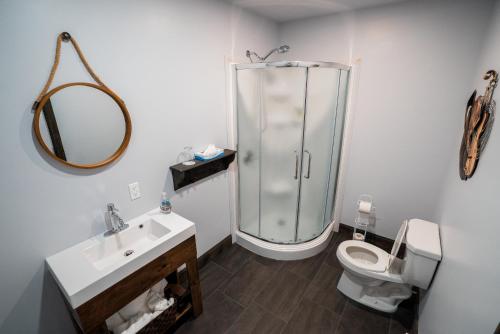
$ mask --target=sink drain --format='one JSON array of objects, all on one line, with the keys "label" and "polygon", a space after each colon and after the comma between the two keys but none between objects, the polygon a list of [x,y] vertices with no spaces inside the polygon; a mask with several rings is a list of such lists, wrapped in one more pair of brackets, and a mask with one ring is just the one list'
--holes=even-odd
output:
[{"label": "sink drain", "polygon": [[134,250],[128,250],[124,252],[124,256],[127,256],[125,257],[132,255],[134,252]]}]

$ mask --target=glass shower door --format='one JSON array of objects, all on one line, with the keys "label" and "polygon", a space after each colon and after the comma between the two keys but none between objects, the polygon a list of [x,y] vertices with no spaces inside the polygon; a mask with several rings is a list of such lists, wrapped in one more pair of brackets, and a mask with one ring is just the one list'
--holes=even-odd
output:
[{"label": "glass shower door", "polygon": [[260,182],[261,186],[260,203],[260,238],[279,243],[294,243],[296,238],[297,214],[302,154],[302,141],[305,105],[306,68],[287,67],[285,68],[268,68],[262,69],[261,88],[261,151]]},{"label": "glass shower door", "polygon": [[336,160],[332,162],[332,153],[334,146],[336,123],[337,105],[339,89],[340,70],[333,68],[309,68],[307,78],[307,96],[306,113],[304,129],[304,141],[302,165],[302,177],[300,190],[299,221],[297,232],[297,242],[309,240],[314,238],[323,232],[330,182],[332,164],[339,164]]}]

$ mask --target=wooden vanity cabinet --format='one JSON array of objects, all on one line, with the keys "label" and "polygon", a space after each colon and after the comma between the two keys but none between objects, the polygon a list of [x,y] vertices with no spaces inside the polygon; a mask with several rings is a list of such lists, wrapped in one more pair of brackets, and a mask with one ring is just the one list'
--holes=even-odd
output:
[{"label": "wooden vanity cabinet", "polygon": [[179,267],[185,264],[188,278],[188,287],[190,291],[192,312],[195,317],[202,313],[202,305],[201,294],[197,262],[197,257],[195,235],[163,254],[115,284],[81,305],[75,309],[71,309],[75,321],[82,333],[108,333],[105,320],[150,288],[159,281],[176,272]]}]

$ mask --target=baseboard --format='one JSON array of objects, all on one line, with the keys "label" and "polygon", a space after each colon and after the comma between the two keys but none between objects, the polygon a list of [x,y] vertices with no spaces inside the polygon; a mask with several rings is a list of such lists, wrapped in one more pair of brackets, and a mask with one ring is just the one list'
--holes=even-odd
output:
[{"label": "baseboard", "polygon": [[[202,268],[213,258],[219,254],[226,249],[230,248],[232,244],[232,237],[233,236],[229,235],[222,240],[203,254],[198,257],[198,269]],[[185,268],[184,268],[178,272],[178,278],[181,284],[187,283],[187,273]]]},{"label": "baseboard", "polygon": [[199,269],[200,269],[206,265],[212,258],[219,254],[226,249],[230,248],[232,244],[232,237],[233,236],[229,235],[226,237],[199,257],[198,258],[198,265]]},{"label": "baseboard", "polygon": [[[389,242],[394,242],[394,240],[393,239],[382,236],[376,234],[371,232],[367,232],[367,239],[379,240]],[[352,226],[340,223],[340,229],[343,229],[348,230],[352,232],[354,232],[354,227]]]}]

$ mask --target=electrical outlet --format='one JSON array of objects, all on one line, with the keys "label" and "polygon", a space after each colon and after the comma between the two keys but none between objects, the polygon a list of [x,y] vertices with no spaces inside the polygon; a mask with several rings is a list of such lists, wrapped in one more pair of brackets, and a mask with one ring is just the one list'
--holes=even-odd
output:
[{"label": "electrical outlet", "polygon": [[139,184],[138,182],[135,182],[128,185],[129,189],[129,193],[131,198],[131,200],[135,200],[141,197],[141,194]]}]

